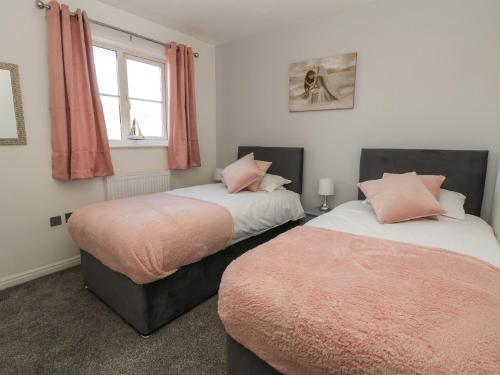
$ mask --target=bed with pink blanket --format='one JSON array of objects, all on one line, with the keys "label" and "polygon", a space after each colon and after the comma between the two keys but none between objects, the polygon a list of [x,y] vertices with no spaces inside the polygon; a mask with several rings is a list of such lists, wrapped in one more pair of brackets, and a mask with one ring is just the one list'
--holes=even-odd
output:
[{"label": "bed with pink blanket", "polygon": [[73,239],[81,249],[85,249],[104,264],[115,271],[124,274],[137,284],[146,284],[166,277],[174,273],[182,266],[196,262],[226,247],[231,243],[234,227],[233,219],[228,210],[219,205],[198,199],[179,196],[167,192],[99,203],[87,206],[75,211],[69,222],[69,230]]},{"label": "bed with pink blanket", "polygon": [[[500,369],[500,248],[491,227],[478,217],[469,213],[480,211],[481,203],[466,207],[466,220],[444,219],[434,220],[421,219],[406,223],[386,225],[378,223],[371,209],[360,201],[347,203],[250,251],[232,263],[224,273],[219,293],[219,314],[228,335],[228,373],[240,375],[253,373],[268,374],[498,374]],[[447,150],[421,156],[433,160],[421,174],[447,174],[449,181],[446,188],[456,191],[465,175],[469,182],[461,191],[475,202],[482,202],[482,189],[478,198],[478,185],[484,186],[484,174],[478,173],[482,164],[473,162],[480,154],[469,151],[452,158]],[[398,150],[397,157],[380,157],[386,150],[374,150],[368,162],[362,158],[361,169],[370,166],[374,173],[407,171],[409,159],[416,167],[413,152]]]},{"label": "bed with pink blanket", "polygon": [[259,158],[273,162],[270,171],[293,181],[288,188],[271,192],[261,191],[230,194],[221,183],[195,186],[166,192],[97,203],[75,210],[69,221],[69,230],[72,237],[81,250],[81,268],[85,286],[108,305],[141,334],[147,335],[217,293],[223,271],[230,262],[245,252],[295,226],[303,214],[301,203],[303,148],[239,147],[239,157],[252,152]]}]

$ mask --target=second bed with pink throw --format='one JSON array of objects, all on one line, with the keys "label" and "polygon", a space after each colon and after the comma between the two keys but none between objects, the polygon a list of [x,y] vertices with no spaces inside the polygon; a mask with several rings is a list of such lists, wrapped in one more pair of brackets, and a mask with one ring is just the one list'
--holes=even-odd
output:
[{"label": "second bed with pink throw", "polygon": [[84,249],[110,268],[127,276],[138,284],[145,284],[168,276],[184,265],[191,264],[224,248],[231,242],[234,228],[233,219],[228,210],[217,204],[193,198],[183,197],[165,193],[154,194],[93,204],[82,208],[74,212],[69,221],[69,230],[73,239],[81,249]]},{"label": "second bed with pink throw", "polygon": [[222,184],[208,184],[173,190],[168,192],[104,202],[90,205],[75,211],[69,220],[69,229],[73,238],[80,248],[91,254],[109,268],[125,275],[138,284],[144,284],[164,278],[183,266],[194,263],[235,243],[291,221],[296,221],[304,214],[299,195],[293,191],[283,190],[271,192],[242,192],[231,195]]},{"label": "second bed with pink throw", "polygon": [[497,373],[500,366],[500,269],[478,259],[444,250],[312,227],[299,227],[288,232],[244,255],[232,263],[224,274],[219,294],[219,313],[228,334],[276,369],[285,374],[366,373],[422,374]]}]

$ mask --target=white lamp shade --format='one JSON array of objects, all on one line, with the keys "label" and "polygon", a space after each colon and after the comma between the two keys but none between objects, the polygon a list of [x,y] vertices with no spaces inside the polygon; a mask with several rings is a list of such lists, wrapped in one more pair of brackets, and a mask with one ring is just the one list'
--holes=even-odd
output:
[{"label": "white lamp shade", "polygon": [[213,181],[216,181],[221,182],[222,180],[222,168],[217,168],[214,170],[213,177]]},{"label": "white lamp shade", "polygon": [[334,183],[333,179],[329,178],[321,178],[319,181],[319,185],[318,194],[324,196],[329,196],[334,195]]}]

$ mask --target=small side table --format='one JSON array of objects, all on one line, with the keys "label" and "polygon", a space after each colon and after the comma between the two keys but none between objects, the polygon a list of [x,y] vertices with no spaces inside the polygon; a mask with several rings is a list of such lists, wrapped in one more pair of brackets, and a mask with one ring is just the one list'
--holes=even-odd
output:
[{"label": "small side table", "polygon": [[318,209],[320,208],[313,208],[309,209],[306,209],[305,212],[305,216],[301,219],[300,220],[300,225],[303,225],[309,221],[313,219],[326,213],[331,212],[329,211],[322,211]]}]

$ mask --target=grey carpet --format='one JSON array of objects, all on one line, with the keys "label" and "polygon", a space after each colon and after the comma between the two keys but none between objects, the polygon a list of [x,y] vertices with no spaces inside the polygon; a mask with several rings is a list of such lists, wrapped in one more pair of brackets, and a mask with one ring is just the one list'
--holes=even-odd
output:
[{"label": "grey carpet", "polygon": [[217,301],[216,296],[160,329],[148,338],[142,338],[112,311],[91,293],[83,288],[79,266],[0,292],[0,374],[225,374],[224,332],[216,311]]}]

